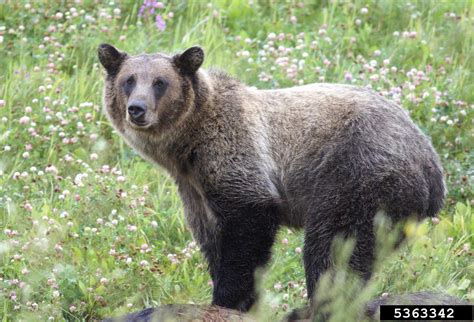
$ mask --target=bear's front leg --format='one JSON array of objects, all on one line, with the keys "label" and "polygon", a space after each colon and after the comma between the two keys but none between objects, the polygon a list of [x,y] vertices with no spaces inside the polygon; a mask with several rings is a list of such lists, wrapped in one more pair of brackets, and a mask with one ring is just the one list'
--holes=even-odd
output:
[{"label": "bear's front leg", "polygon": [[265,265],[270,258],[272,245],[278,228],[278,208],[274,205],[260,205],[240,205],[236,208],[230,207],[224,209],[220,207],[218,214],[219,218],[220,238],[218,245],[218,260],[211,269],[214,273],[213,305],[244,311],[248,311],[257,299],[254,274],[257,267]]}]

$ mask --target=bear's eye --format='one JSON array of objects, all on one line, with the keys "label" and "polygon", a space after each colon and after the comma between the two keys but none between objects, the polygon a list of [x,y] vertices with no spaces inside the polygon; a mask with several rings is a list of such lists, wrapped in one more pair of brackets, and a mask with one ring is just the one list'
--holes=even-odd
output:
[{"label": "bear's eye", "polygon": [[132,85],[136,82],[135,81],[133,77],[130,77],[126,80],[126,84],[128,85]]},{"label": "bear's eye", "polygon": [[157,79],[157,81],[156,79],[153,85],[155,88],[160,89],[164,88],[166,86],[166,82],[165,81],[161,79]]}]

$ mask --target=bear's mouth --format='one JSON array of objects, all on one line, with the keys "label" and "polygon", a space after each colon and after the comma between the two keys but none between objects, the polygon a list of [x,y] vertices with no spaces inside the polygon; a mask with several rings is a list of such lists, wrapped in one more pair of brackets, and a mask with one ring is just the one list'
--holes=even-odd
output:
[{"label": "bear's mouth", "polygon": [[151,125],[148,122],[144,121],[129,119],[128,121],[131,126],[136,129],[142,129],[140,130],[146,129]]}]

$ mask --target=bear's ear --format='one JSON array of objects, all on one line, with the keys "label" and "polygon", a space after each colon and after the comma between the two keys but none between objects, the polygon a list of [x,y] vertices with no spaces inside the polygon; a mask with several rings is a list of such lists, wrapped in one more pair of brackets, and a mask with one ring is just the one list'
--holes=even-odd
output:
[{"label": "bear's ear", "polygon": [[101,44],[98,48],[98,56],[99,60],[109,75],[116,75],[118,72],[122,63],[127,56],[127,54],[119,51],[114,46],[107,44]]},{"label": "bear's ear", "polygon": [[198,46],[193,46],[182,53],[174,56],[173,60],[176,65],[182,73],[190,75],[194,74],[199,68],[202,64],[204,60],[204,52],[202,48]]}]

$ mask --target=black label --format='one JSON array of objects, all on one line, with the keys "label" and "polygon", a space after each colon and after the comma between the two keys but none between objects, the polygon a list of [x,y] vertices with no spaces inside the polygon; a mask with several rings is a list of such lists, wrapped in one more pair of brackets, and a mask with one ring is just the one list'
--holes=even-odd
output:
[{"label": "black label", "polygon": [[407,320],[438,320],[447,321],[451,320],[462,321],[473,321],[473,305],[380,305],[380,320],[398,320],[402,321]]}]

